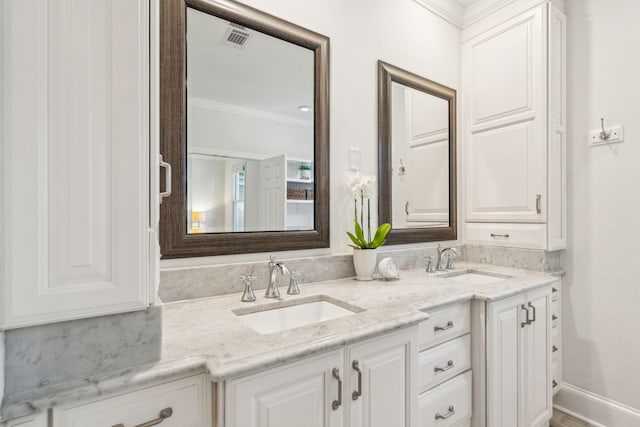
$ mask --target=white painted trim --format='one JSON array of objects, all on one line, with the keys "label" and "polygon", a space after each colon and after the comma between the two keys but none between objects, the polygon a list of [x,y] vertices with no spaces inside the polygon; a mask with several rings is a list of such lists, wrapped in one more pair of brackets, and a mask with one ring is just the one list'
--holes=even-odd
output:
[{"label": "white painted trim", "polygon": [[452,24],[458,28],[463,28],[463,20],[465,9],[462,5],[454,1],[442,0],[414,0],[414,2],[420,5],[429,11],[444,19],[446,21]]},{"label": "white painted trim", "polygon": [[275,122],[297,126],[305,127],[309,127],[313,126],[313,121],[309,121],[297,119],[288,116],[250,108],[239,105],[229,104],[207,99],[190,97],[188,101],[190,108],[200,108],[230,114]]},{"label": "white painted trim", "polygon": [[563,383],[560,390],[554,400],[554,407],[568,414],[585,421],[597,427],[614,427],[618,426],[631,427],[640,427],[640,409],[636,409],[600,395],[567,383]]},{"label": "white painted trim", "polygon": [[466,27],[483,18],[516,1],[517,0],[478,0],[473,3],[464,9],[463,22],[463,27]]}]

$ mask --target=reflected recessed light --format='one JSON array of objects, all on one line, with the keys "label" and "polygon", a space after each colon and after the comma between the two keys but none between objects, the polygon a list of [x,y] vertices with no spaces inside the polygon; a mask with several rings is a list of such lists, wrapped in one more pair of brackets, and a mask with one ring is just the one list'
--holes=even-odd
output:
[{"label": "reflected recessed light", "polygon": [[311,107],[310,106],[302,105],[300,106],[298,106],[298,110],[302,112],[307,112],[311,111]]}]

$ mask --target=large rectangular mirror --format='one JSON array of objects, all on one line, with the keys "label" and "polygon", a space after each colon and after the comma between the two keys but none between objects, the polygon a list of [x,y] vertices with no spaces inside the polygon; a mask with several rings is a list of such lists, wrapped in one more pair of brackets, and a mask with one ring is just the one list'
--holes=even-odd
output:
[{"label": "large rectangular mirror", "polygon": [[379,133],[379,221],[392,224],[392,229],[387,238],[387,244],[413,243],[456,239],[457,234],[456,219],[456,92],[452,89],[389,64],[378,61]]},{"label": "large rectangular mirror", "polygon": [[172,185],[175,193],[163,201],[161,208],[161,242],[163,258],[329,247],[328,140],[328,38],[236,2],[225,0],[166,0],[161,3],[161,151],[174,170]]}]

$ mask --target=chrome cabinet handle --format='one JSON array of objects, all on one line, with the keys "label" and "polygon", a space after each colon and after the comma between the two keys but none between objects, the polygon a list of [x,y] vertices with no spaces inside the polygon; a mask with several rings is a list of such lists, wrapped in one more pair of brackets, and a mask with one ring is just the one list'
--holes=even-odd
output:
[{"label": "chrome cabinet handle", "polygon": [[356,401],[362,394],[362,372],[360,368],[359,369],[359,364],[358,360],[354,360],[352,363],[352,367],[358,374],[358,389],[357,391],[353,391],[352,396],[352,400]]},{"label": "chrome cabinet handle", "polygon": [[437,366],[434,367],[434,372],[443,372],[453,368],[454,367],[454,363],[453,360],[449,360],[446,365],[445,367]]},{"label": "chrome cabinet handle", "polygon": [[530,302],[529,301],[528,305],[532,310],[533,311],[533,315],[532,319],[531,319],[529,324],[530,324],[536,321],[536,307]]},{"label": "chrome cabinet handle", "polygon": [[165,191],[160,193],[160,203],[165,198],[170,196],[172,192],[171,182],[172,180],[172,172],[171,165],[168,163],[163,161],[162,155],[159,155],[159,166],[165,168],[166,171],[165,176]]},{"label": "chrome cabinet handle", "polygon": [[408,200],[405,204],[405,211],[406,215],[409,215],[409,202]]},{"label": "chrome cabinet handle", "polygon": [[552,347],[552,352],[556,352],[558,351],[558,347],[554,345]]},{"label": "chrome cabinet handle", "polygon": [[541,213],[541,194],[537,194],[536,197],[536,213],[539,214]]},{"label": "chrome cabinet handle", "polygon": [[435,325],[434,327],[434,331],[444,331],[446,330],[454,327],[454,325],[452,321],[448,321],[446,325],[444,326]]},{"label": "chrome cabinet handle", "polygon": [[[169,407],[160,411],[158,418],[135,426],[136,427],[149,427],[157,425],[163,422],[167,418],[171,417],[173,413],[173,408]],[[112,426],[115,427],[126,427],[121,423]]]},{"label": "chrome cabinet handle", "polygon": [[557,293],[558,291],[558,289],[554,287],[552,287],[552,291],[553,293]]},{"label": "chrome cabinet handle", "polygon": [[498,234],[492,233],[489,235],[493,238],[501,237],[504,238],[508,238],[511,236],[508,234]]},{"label": "chrome cabinet handle", "polygon": [[342,381],[339,374],[339,369],[337,368],[333,368],[332,373],[333,378],[334,378],[338,380],[338,399],[333,401],[332,404],[332,408],[333,410],[337,410],[342,404]]},{"label": "chrome cabinet handle", "polygon": [[521,327],[524,327],[531,324],[529,317],[529,312],[528,307],[524,304],[522,304],[520,308],[526,312],[526,318],[524,322],[521,322]]},{"label": "chrome cabinet handle", "polygon": [[558,318],[558,316],[556,315],[552,315],[552,320],[557,320]]},{"label": "chrome cabinet handle", "polygon": [[552,387],[554,388],[558,386],[558,382],[555,380],[553,380],[552,383]]},{"label": "chrome cabinet handle", "polygon": [[441,413],[436,413],[435,415],[435,419],[437,420],[446,419],[454,415],[455,413],[454,406],[452,405],[450,405],[448,409],[448,410],[447,414],[443,415],[439,414]]}]

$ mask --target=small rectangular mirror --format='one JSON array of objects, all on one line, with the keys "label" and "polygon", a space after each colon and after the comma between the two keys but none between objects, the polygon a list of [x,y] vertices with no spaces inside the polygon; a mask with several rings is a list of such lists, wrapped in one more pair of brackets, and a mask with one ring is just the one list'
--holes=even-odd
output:
[{"label": "small rectangular mirror", "polygon": [[392,229],[387,238],[387,244],[412,243],[456,239],[456,151],[455,138],[456,92],[452,89],[379,60],[378,66],[379,126],[379,221],[392,224]]}]

